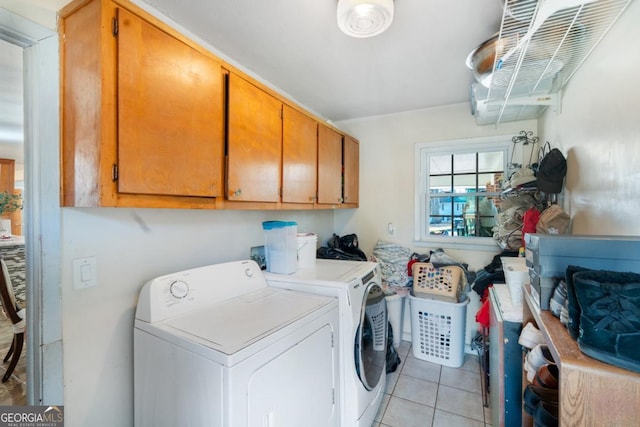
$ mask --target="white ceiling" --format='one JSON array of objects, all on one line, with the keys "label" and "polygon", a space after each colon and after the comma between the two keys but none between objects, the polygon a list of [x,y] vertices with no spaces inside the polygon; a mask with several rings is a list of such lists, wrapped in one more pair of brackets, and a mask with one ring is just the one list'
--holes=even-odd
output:
[{"label": "white ceiling", "polygon": [[[387,31],[373,38],[359,39],[349,37],[340,32],[336,23],[336,0],[134,0],[141,5],[149,5],[215,48],[223,58],[269,84],[325,119],[335,121],[468,102],[472,75],[465,65],[465,60],[470,51],[498,30],[502,12],[502,0],[395,0],[395,19]],[[22,50],[0,40],[0,150],[5,150],[8,143],[21,143],[20,129],[22,125]],[[21,5],[34,11],[35,17],[59,9],[70,0],[24,0]]]},{"label": "white ceiling", "polygon": [[465,66],[466,56],[478,45],[499,30],[503,6],[501,0],[396,0],[394,21],[386,32],[373,38],[359,39],[348,37],[338,29],[336,19],[337,0],[143,0],[242,66],[323,117],[334,121],[385,114],[470,101],[471,72]]}]

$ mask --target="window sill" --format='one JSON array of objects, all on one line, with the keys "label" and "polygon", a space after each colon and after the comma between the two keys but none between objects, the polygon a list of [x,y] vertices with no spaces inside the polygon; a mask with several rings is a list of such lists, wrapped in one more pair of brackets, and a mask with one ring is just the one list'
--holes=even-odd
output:
[{"label": "window sill", "polygon": [[420,240],[414,240],[413,244],[417,247],[424,247],[448,249],[467,250],[489,252],[500,252],[501,249],[497,241],[489,237],[436,237],[434,236]]}]

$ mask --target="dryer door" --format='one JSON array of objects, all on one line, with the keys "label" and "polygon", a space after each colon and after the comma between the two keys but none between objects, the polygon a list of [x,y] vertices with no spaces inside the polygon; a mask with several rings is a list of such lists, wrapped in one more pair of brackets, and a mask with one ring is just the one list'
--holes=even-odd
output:
[{"label": "dryer door", "polygon": [[361,382],[367,390],[371,390],[377,386],[382,376],[386,374],[387,320],[386,302],[382,288],[374,282],[370,282],[363,302],[359,327],[355,338],[355,355],[356,370]]}]

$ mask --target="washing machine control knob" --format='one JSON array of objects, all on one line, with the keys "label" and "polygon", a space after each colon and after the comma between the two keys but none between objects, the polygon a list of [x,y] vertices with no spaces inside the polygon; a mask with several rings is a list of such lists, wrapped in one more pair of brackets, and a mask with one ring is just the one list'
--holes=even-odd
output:
[{"label": "washing machine control knob", "polygon": [[189,288],[188,284],[180,280],[176,280],[171,283],[169,287],[170,292],[173,297],[178,299],[182,299],[186,297],[189,292]]}]

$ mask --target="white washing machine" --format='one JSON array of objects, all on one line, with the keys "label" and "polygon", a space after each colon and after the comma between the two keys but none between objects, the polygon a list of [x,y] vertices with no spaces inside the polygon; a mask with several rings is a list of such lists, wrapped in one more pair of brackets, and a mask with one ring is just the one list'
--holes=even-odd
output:
[{"label": "white washing machine", "polygon": [[321,295],[338,297],[340,310],[340,362],[342,427],[371,427],[383,397],[386,379],[386,362],[387,322],[386,303],[381,285],[379,264],[367,262],[317,259],[315,268],[298,269],[296,273],[285,275],[265,273],[269,286]]},{"label": "white washing machine", "polygon": [[184,426],[263,427],[340,426],[339,347],[337,337],[339,325],[338,299],[268,287],[262,272],[254,261],[242,261],[208,266],[159,277],[145,284],[140,294],[134,326],[134,416],[136,426]]}]

